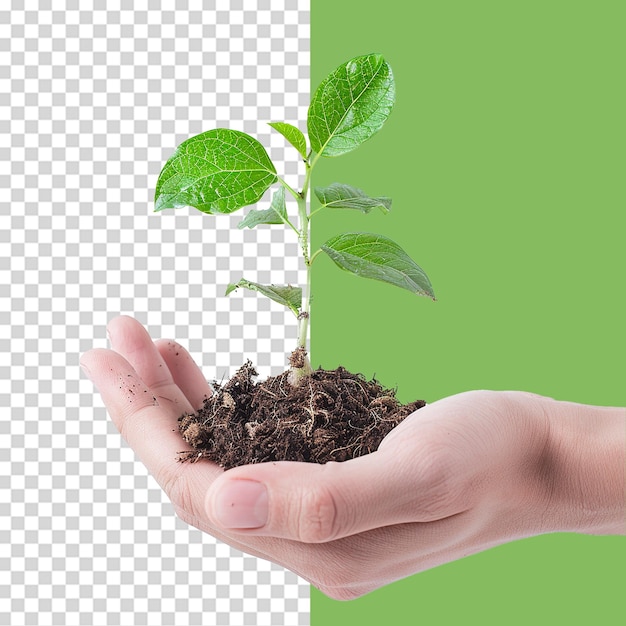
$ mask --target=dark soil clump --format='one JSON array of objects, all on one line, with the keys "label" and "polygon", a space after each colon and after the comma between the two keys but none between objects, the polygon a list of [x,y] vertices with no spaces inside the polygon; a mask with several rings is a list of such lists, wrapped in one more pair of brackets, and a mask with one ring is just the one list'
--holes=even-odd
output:
[{"label": "dark soil clump", "polygon": [[408,415],[426,404],[420,400],[402,406],[396,398],[394,390],[385,389],[375,380],[369,381],[340,367],[335,370],[316,370],[293,386],[288,382],[289,371],[255,384],[256,371],[248,360],[225,385],[214,384],[214,393],[197,413],[183,415],[179,420],[179,429],[184,439],[194,450],[180,453],[180,461],[195,461],[206,457],[227,469],[244,464],[285,460],[321,463],[331,461],[343,461],[375,451],[384,437]]}]

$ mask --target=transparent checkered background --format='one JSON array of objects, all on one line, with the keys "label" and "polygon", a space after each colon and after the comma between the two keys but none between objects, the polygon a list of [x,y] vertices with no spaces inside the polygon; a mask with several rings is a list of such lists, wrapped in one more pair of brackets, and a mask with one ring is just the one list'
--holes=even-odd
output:
[{"label": "transparent checkered background", "polygon": [[118,435],[91,384],[79,374],[79,354],[94,346],[106,346],[106,321],[121,313],[133,315],[146,325],[152,336],[174,338],[186,345],[209,379],[227,376],[249,356],[264,376],[284,369],[287,348],[296,337],[295,323],[277,305],[248,293],[222,296],[226,284],[243,276],[260,282],[297,283],[302,277],[295,240],[279,226],[240,231],[234,227],[244,215],[211,217],[186,209],[153,214],[152,200],[159,169],[181,140],[210,128],[228,126],[258,136],[289,183],[301,185],[298,156],[265,121],[304,121],[309,97],[309,3],[298,0],[211,2],[134,0],[4,0],[0,12],[0,402],[4,408],[0,422],[0,624],[72,625],[309,624],[309,586],[295,575],[265,561],[242,554],[182,523],[156,484]]}]

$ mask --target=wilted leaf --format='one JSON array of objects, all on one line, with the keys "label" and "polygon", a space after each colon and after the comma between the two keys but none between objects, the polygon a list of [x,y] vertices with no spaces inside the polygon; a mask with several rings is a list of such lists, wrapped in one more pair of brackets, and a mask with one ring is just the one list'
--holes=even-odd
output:
[{"label": "wilted leaf", "polygon": [[226,290],[226,295],[228,295],[238,288],[244,288],[261,293],[272,300],[285,306],[291,310],[297,316],[302,305],[302,289],[298,287],[294,287],[290,285],[262,285],[243,279],[233,284],[229,284]]},{"label": "wilted leaf", "polygon": [[277,189],[273,196],[271,204],[269,209],[261,210],[252,209],[238,225],[238,229],[249,228],[253,228],[258,225],[265,224],[282,224],[287,216],[286,213],[285,190],[282,186]]},{"label": "wilted leaf", "polygon": [[293,146],[294,146],[303,157],[305,159],[307,158],[306,147],[306,140],[304,134],[296,127],[288,123],[282,122],[274,122],[268,124],[273,128],[283,135],[289,142]]},{"label": "wilted leaf", "polygon": [[321,247],[339,267],[356,275],[383,281],[422,295],[435,299],[431,283],[424,271],[418,266],[398,244],[384,236],[367,233],[346,233],[330,239]]},{"label": "wilted leaf", "polygon": [[164,166],[157,181],[155,197],[155,211],[186,206],[190,206],[206,213],[230,213],[244,206],[256,203],[277,179],[275,168],[263,146],[255,139],[242,132],[228,129],[215,129],[201,134],[184,141]]},{"label": "wilted leaf", "polygon": [[391,68],[380,54],[371,54],[355,58],[342,65],[324,79],[314,94],[309,108],[307,124],[309,137],[313,151],[328,157],[341,155],[356,148],[380,130],[390,113],[395,99],[395,87]]},{"label": "wilted leaf", "polygon": [[392,201],[387,197],[381,197],[371,198],[360,189],[347,185],[339,183],[333,183],[329,187],[323,188],[318,187],[314,188],[315,195],[323,206],[336,209],[356,209],[368,214],[372,209],[377,208],[386,213],[390,210]]}]

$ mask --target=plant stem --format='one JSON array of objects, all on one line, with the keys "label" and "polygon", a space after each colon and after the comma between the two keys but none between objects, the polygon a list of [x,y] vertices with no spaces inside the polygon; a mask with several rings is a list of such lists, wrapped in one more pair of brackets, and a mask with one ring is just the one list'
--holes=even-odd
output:
[{"label": "plant stem", "polygon": [[288,379],[290,385],[297,386],[304,377],[312,373],[312,369],[307,354],[307,348],[310,313],[310,294],[311,272],[310,241],[310,217],[308,213],[308,191],[310,180],[311,167],[307,159],[306,163],[306,176],[302,190],[296,197],[299,215],[299,240],[306,270],[305,282],[302,291],[302,301],[298,319],[298,325],[297,350],[302,350],[304,353],[301,367],[292,366]]},{"label": "plant stem", "polygon": [[310,315],[310,303],[311,265],[312,259],[310,255],[310,216],[308,212],[308,197],[312,166],[308,158],[305,161],[306,173],[302,191],[298,193],[285,185],[295,198],[298,206],[299,224],[298,236],[306,271],[305,282],[302,289],[302,298],[300,310],[298,316],[298,327],[297,348],[292,355],[292,359],[299,349],[304,353],[299,359],[295,359],[294,362],[302,363],[302,366],[293,364],[289,374],[288,380],[291,385],[297,386],[303,378],[312,373],[307,347]]},{"label": "plant stem", "polygon": [[300,219],[300,231],[299,238],[306,269],[306,276],[303,288],[301,309],[298,318],[299,322],[297,346],[307,349],[307,343],[310,313],[310,291],[311,265],[309,248],[310,244],[310,224],[307,209],[307,196],[306,189],[304,188],[298,199],[298,207]]}]

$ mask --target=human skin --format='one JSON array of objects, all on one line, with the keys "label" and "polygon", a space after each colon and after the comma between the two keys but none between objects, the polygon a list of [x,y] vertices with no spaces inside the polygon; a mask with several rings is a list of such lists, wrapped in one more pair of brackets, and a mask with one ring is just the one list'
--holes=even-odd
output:
[{"label": "human skin", "polygon": [[117,317],[108,324],[111,349],[92,349],[82,356],[81,365],[99,391],[117,428],[169,497],[181,519],[240,550],[277,563],[293,571],[334,599],[353,599],[404,577],[519,538],[560,531],[593,534],[626,534],[626,409],[563,402],[523,392],[471,391],[440,400],[409,416],[385,438],[376,452],[341,463],[313,464],[281,462],[243,466],[226,471],[206,460],[182,464],[176,458],[185,445],[176,428],[179,415],[198,409],[212,390],[186,350],[174,341],[153,341],[143,327],[131,317]]}]

